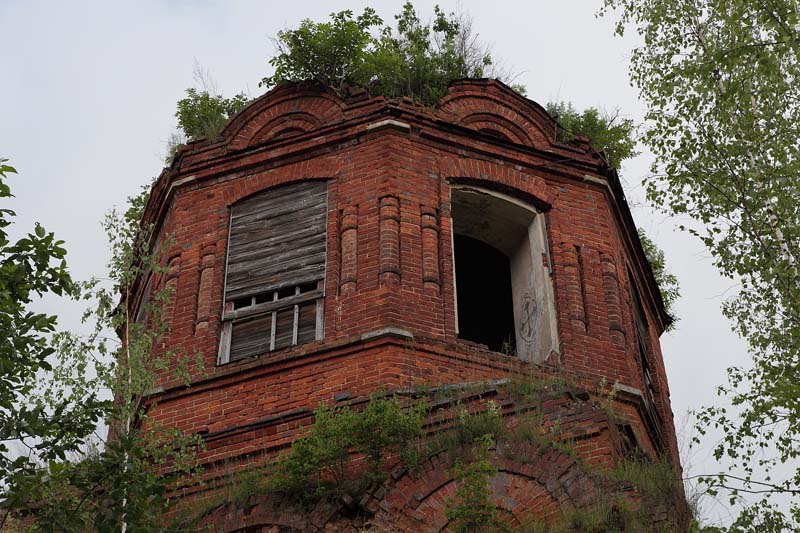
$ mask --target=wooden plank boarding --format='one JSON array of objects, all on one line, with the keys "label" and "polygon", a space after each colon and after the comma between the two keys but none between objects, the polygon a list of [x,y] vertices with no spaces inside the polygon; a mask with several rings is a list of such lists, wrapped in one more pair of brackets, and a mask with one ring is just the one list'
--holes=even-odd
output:
[{"label": "wooden plank boarding", "polygon": [[231,212],[225,283],[225,300],[219,362],[224,363],[315,340],[322,339],[323,320],[324,282],[327,246],[327,184],[323,182],[302,182],[264,191],[233,206]]},{"label": "wooden plank boarding", "polygon": [[226,301],[251,294],[262,293],[292,285],[298,285],[323,279],[325,272],[327,205],[327,188],[325,182],[303,182],[265,191],[233,206],[232,210],[228,259],[226,291]]}]

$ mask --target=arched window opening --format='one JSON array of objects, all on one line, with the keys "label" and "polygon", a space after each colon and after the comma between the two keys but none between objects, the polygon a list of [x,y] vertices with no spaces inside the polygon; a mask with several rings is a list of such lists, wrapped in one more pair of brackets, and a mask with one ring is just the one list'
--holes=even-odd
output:
[{"label": "arched window opening", "polygon": [[451,213],[453,224],[454,271],[456,290],[457,331],[460,338],[486,345],[491,350],[515,355],[530,361],[541,362],[558,349],[552,286],[547,264],[547,249],[542,215],[526,204],[503,194],[474,187],[454,186],[451,190]]},{"label": "arched window opening", "polygon": [[641,297],[632,274],[629,269],[628,273],[633,303],[632,308],[634,325],[636,329],[636,335],[639,359],[640,361],[644,386],[643,397],[646,409],[653,422],[652,426],[655,431],[654,438],[656,446],[663,450],[665,440],[661,429],[663,425],[657,409],[657,393],[654,381],[654,371],[649,344],[649,327]]}]

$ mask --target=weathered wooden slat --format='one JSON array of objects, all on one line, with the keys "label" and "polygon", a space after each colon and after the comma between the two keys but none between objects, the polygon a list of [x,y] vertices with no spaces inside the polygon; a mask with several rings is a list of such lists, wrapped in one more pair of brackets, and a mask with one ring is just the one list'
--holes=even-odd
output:
[{"label": "weathered wooden slat", "polygon": [[[280,237],[285,233],[294,229],[303,229],[309,226],[318,226],[324,223],[326,212],[319,210],[313,211],[309,208],[297,208],[301,210],[295,213],[287,214],[263,220],[258,220],[244,224],[232,223],[231,227],[235,231],[234,235],[257,234],[262,234],[265,239],[272,236]],[[319,207],[315,205],[315,210]]]},{"label": "weathered wooden slat", "polygon": [[[273,225],[284,224],[300,218],[312,216],[317,212],[309,209],[315,209],[325,202],[327,194],[316,194],[307,198],[301,202],[291,202],[286,205],[272,206],[260,210],[260,211],[243,214],[235,216],[231,219],[231,223],[236,227],[243,226],[244,227],[256,225]],[[241,209],[241,206],[235,206],[235,212]]]},{"label": "weathered wooden slat", "polygon": [[[242,214],[273,205],[284,204],[287,199],[290,201],[301,201],[306,196],[326,190],[325,182],[302,182],[274,188],[241,201],[236,205],[243,207]],[[263,195],[269,195],[266,201]],[[299,198],[294,195],[300,194]]]},{"label": "weathered wooden slat", "polygon": [[[324,235],[312,234],[312,228],[304,231],[294,230],[281,237],[268,240],[260,236],[264,234],[255,233],[249,236],[251,238],[239,237],[231,242],[233,249],[229,257],[237,261],[246,261],[258,254],[265,255],[273,255],[309,247],[311,251],[323,249],[325,244]],[[313,230],[319,231],[319,224]]]},{"label": "weathered wooden slat", "polygon": [[275,338],[275,349],[287,347],[292,345],[294,322],[294,308],[287,309],[277,312]]},{"label": "weathered wooden slat", "polygon": [[[263,216],[255,216],[243,219],[232,219],[231,226],[235,235],[239,232],[247,232],[255,230],[260,230],[268,231],[277,227],[282,227],[285,232],[288,226],[302,222],[299,227],[305,227],[309,221],[322,223],[325,215],[325,195],[319,195],[314,203],[293,204],[286,206],[281,206],[280,210],[273,210],[267,213],[262,213]],[[233,213],[236,213],[242,206],[236,206]]]},{"label": "weathered wooden slat", "polygon": [[277,203],[271,198],[268,203],[260,204],[254,204],[248,207],[238,204],[235,206],[236,210],[232,215],[232,223],[235,225],[244,225],[261,222],[278,218],[290,216],[299,210],[309,207],[313,207],[325,202],[326,197],[326,193],[322,191],[317,193],[311,193],[297,192],[296,195],[302,195],[302,197],[290,196],[285,196],[284,203]]},{"label": "weathered wooden slat", "polygon": [[233,324],[229,360],[232,361],[268,352],[270,348],[271,318],[271,313],[267,315]]},{"label": "weathered wooden slat", "polygon": [[297,343],[302,344],[314,341],[316,337],[316,301],[308,304],[300,306],[298,320]]},{"label": "weathered wooden slat", "polygon": [[[279,249],[275,249],[271,254],[264,252],[254,251],[247,255],[238,255],[232,259],[232,268],[228,270],[233,273],[267,269],[271,268],[271,265],[279,265],[288,260],[293,260],[296,258],[313,257],[315,262],[319,262],[319,257],[324,257],[324,242],[312,242],[302,246],[298,246],[295,248],[284,247]],[[304,260],[304,263],[308,264],[310,260]]]},{"label": "weathered wooden slat", "polygon": [[[268,240],[263,238],[258,234],[252,234],[248,240],[240,237],[231,242],[233,249],[229,257],[237,261],[246,261],[258,254],[265,255],[273,255],[309,247],[312,251],[324,248],[325,242],[324,235],[314,234],[310,229],[305,231],[294,230],[281,238]],[[319,231],[318,225],[314,230]]]},{"label": "weathered wooden slat", "polygon": [[269,218],[257,220],[245,223],[236,223],[232,224],[238,235],[249,235],[265,233],[264,237],[276,236],[280,237],[294,229],[304,229],[310,226],[317,226],[324,224],[327,213],[321,210],[313,211],[309,208],[298,207],[299,211],[285,214]]},{"label": "weathered wooden slat", "polygon": [[[307,194],[319,191],[322,184],[324,188],[324,183],[318,182],[301,182],[270,189],[268,193],[270,199],[274,199],[277,202],[282,203],[284,198],[291,197],[298,192]],[[252,206],[256,206],[269,205],[263,197],[261,192],[239,202],[238,205],[244,206],[248,209],[254,208]]]},{"label": "weathered wooden slat", "polygon": [[320,210],[313,212],[309,209],[304,209],[299,212],[273,219],[244,224],[232,224],[232,240],[237,246],[253,242],[254,238],[266,241],[266,244],[279,243],[283,241],[291,240],[293,235],[307,235],[312,228],[317,229],[325,225],[327,212]]},{"label": "weathered wooden slat", "polygon": [[240,262],[236,267],[229,270],[229,279],[240,275],[255,276],[267,275],[278,272],[294,270],[314,265],[321,265],[324,261],[324,252],[305,253],[301,250],[268,258],[264,258],[261,262],[257,260],[244,262]]},{"label": "weathered wooden slat", "polygon": [[[248,221],[233,222],[233,227],[240,231],[246,231],[244,232],[281,227],[286,231],[286,226],[290,226],[299,221],[305,222],[311,220],[324,217],[326,213],[320,210],[316,211],[312,211],[303,207],[297,207],[301,211],[280,214],[275,216]],[[324,201],[324,196],[320,201]]]},{"label": "weathered wooden slat", "polygon": [[237,249],[241,247],[246,251],[249,243],[250,244],[257,240],[264,246],[279,246],[286,243],[289,243],[297,239],[308,239],[314,237],[319,237],[318,231],[320,226],[325,223],[325,213],[316,217],[306,220],[301,224],[294,223],[282,229],[278,228],[261,228],[249,230],[239,228],[231,241]]},{"label": "weathered wooden slat", "polygon": [[314,238],[298,239],[293,243],[285,243],[281,246],[258,248],[252,245],[237,251],[237,253],[229,257],[229,264],[232,264],[228,271],[237,272],[243,270],[242,265],[248,265],[250,263],[268,261],[263,266],[269,265],[269,262],[279,263],[288,257],[296,257],[302,255],[324,253],[324,238],[315,237]]},{"label": "weathered wooden slat", "polygon": [[[267,292],[274,290],[279,290],[289,286],[302,285],[318,281],[324,277],[324,264],[322,265],[310,265],[292,270],[281,270],[270,274],[256,275],[252,275],[245,278],[241,285],[236,285],[229,283],[229,290],[225,292],[228,300],[236,299],[256,293]],[[261,287],[269,288],[263,290],[262,291]]]},{"label": "weathered wooden slat", "polygon": [[241,202],[233,207],[232,214],[227,267],[226,301],[249,295],[257,294],[295,284],[301,284],[320,280],[324,277],[325,263],[327,211],[327,193],[326,184],[322,182],[304,182],[269,190]]},{"label": "weathered wooden slat", "polygon": [[231,311],[228,311],[223,314],[223,320],[238,320],[250,316],[271,312],[280,309],[291,307],[296,304],[303,304],[320,298],[324,295],[322,290],[314,290],[294,296],[283,298],[279,300],[271,301]]},{"label": "weathered wooden slat", "polygon": [[[321,279],[321,275],[324,274],[324,262],[314,261],[315,257],[304,257],[291,261],[284,261],[280,263],[266,265],[262,268],[229,273],[229,281],[228,288],[230,292],[237,292],[241,289],[251,288],[255,291],[264,292],[258,287],[271,280],[285,275],[299,279],[304,279],[303,283]],[[278,278],[275,282],[285,286]],[[274,287],[269,287],[264,290],[270,290]]]}]

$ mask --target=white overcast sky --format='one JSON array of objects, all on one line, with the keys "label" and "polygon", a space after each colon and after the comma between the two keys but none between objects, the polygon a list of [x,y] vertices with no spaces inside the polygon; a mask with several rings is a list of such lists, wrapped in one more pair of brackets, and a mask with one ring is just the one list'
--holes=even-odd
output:
[{"label": "white overcast sky", "polygon": [[[140,0],[126,3],[107,1],[85,2],[0,0],[0,157],[8,157],[21,174],[9,181],[17,198],[11,202],[18,213],[16,231],[29,230],[37,220],[67,242],[71,272],[79,279],[102,274],[107,255],[100,221],[107,209],[120,204],[162,170],[166,138],[175,128],[175,103],[192,84],[195,61],[212,74],[219,89],[227,95],[244,90],[252,97],[262,94],[257,82],[269,71],[270,37],[306,17],[321,21],[333,10],[352,9],[358,13],[369,4],[387,21],[402,8],[402,0],[373,2],[283,1]],[[634,38],[614,38],[612,21],[594,17],[601,1],[571,0],[464,1],[459,3],[444,0],[439,3],[447,11],[462,9],[471,15],[482,40],[493,45],[494,55],[520,74],[516,81],[527,86],[529,98],[543,104],[551,100],[568,100],[580,108],[591,106],[620,110],[622,114],[640,120],[644,110],[628,80],[627,65]],[[673,408],[679,433],[687,411],[718,400],[713,389],[725,380],[725,367],[748,363],[745,344],[732,334],[719,306],[734,282],[719,278],[699,242],[675,229],[676,221],[645,208],[639,182],[646,176],[650,158],[645,153],[622,168],[637,223],[664,249],[670,269],[679,277],[683,296],[677,305],[678,329],[661,337],[670,382]],[[711,473],[716,469],[707,451],[712,442],[707,439],[705,448],[691,454],[691,473]],[[79,308],[47,303],[49,308],[60,313],[63,327],[76,327]],[[416,5],[425,19],[432,14],[432,2],[417,0]],[[726,511],[718,506],[708,518],[726,520]]]}]

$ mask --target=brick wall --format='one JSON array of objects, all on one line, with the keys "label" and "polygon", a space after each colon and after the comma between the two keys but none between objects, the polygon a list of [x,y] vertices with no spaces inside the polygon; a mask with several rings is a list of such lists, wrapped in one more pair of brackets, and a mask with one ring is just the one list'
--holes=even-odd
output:
[{"label": "brick wall", "polygon": [[[176,291],[168,310],[171,332],[162,345],[188,354],[201,353],[204,369],[194,367],[190,388],[165,373],[155,394],[154,418],[183,430],[206,434],[207,449],[202,458],[211,466],[238,458],[272,454],[290,444],[320,402],[334,403],[334,395],[357,400],[379,390],[482,381],[556,371],[595,391],[602,385],[622,384],[628,396],[616,399],[621,414],[633,427],[643,449],[653,457],[661,447],[674,464],[679,465],[668,390],[658,339],[667,319],[616,176],[586,144],[563,145],[552,142],[555,125],[540,106],[519,96],[497,81],[476,80],[457,82],[435,110],[417,106],[406,99],[388,100],[359,93],[343,99],[311,83],[281,87],[254,101],[226,127],[221,140],[189,144],[156,182],[145,215],[172,244],[165,258],[170,271],[161,279]],[[302,180],[325,180],[329,186],[323,340],[218,366],[230,205],[259,191]],[[546,220],[560,351],[539,368],[509,355],[493,353],[457,338],[453,270],[450,184],[470,184],[510,195],[538,209]],[[638,285],[649,326],[647,343],[654,359],[657,419],[648,421],[638,392],[644,389],[633,318],[630,278]],[[390,495],[378,514],[384,522],[428,512]],[[589,458],[598,446],[612,449],[608,436],[578,451]],[[554,506],[551,493],[530,507]]]}]

